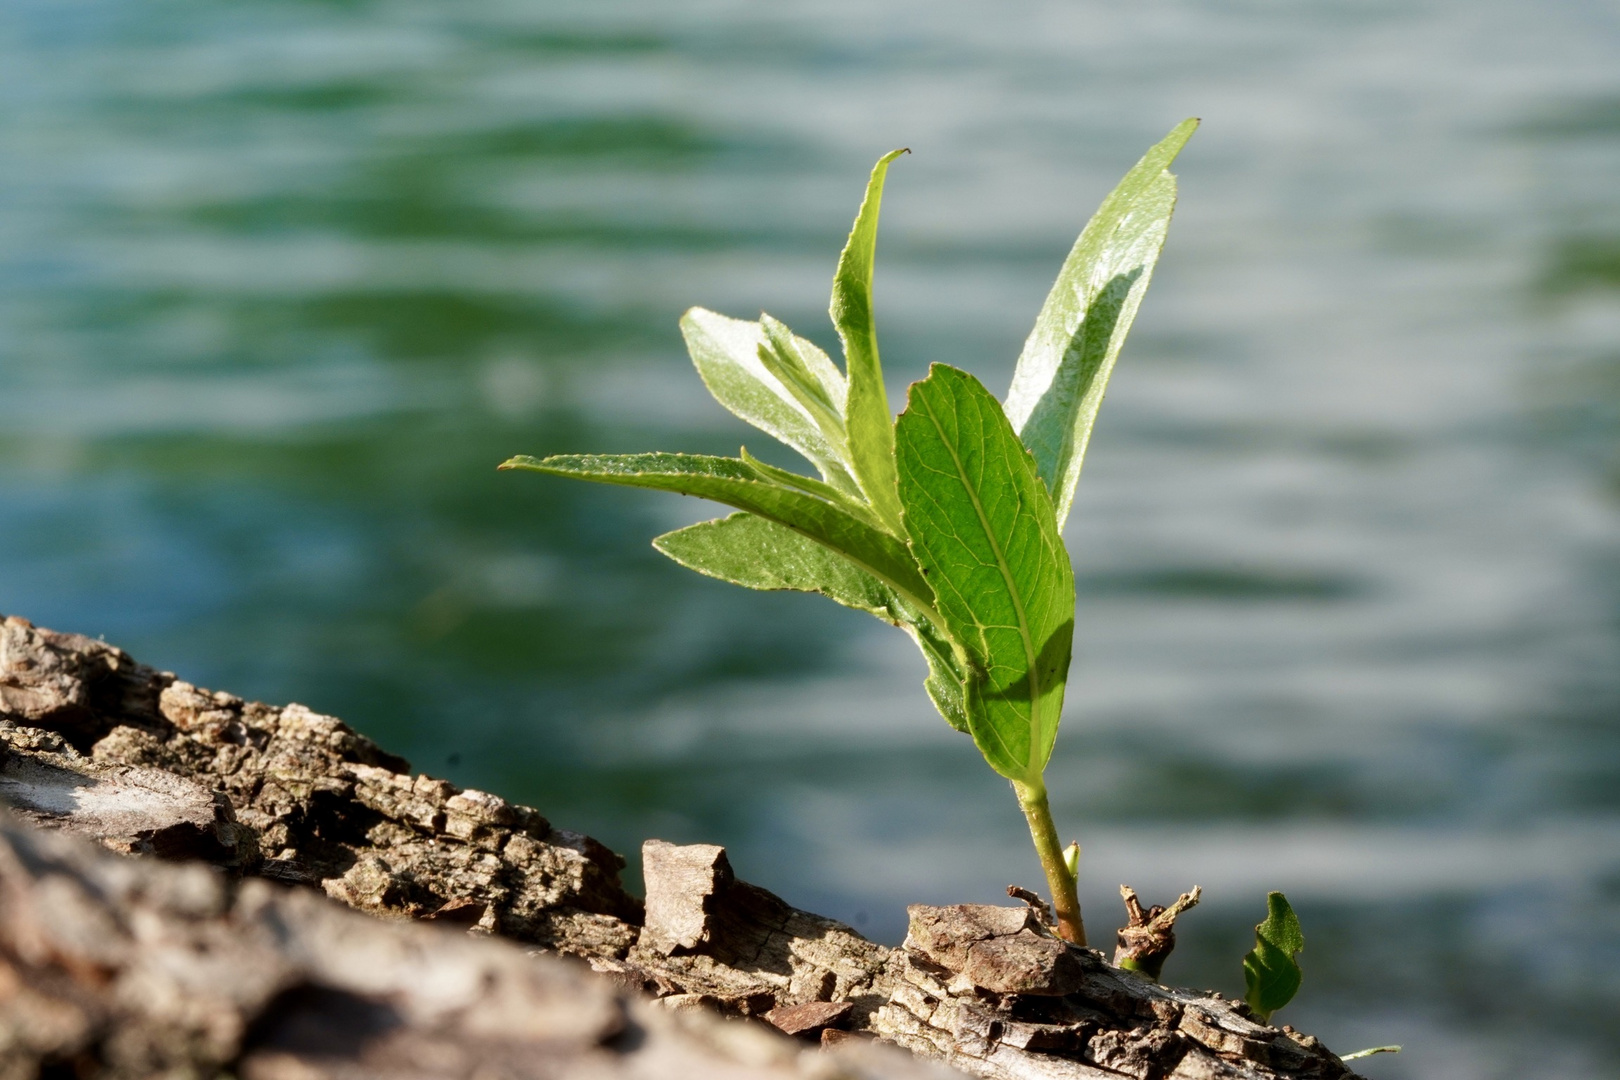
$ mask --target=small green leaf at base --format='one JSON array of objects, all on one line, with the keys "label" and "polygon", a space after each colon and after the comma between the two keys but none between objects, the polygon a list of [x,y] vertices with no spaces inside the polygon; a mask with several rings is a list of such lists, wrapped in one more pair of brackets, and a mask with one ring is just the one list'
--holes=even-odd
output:
[{"label": "small green leaf at base", "polygon": [[1301,984],[1302,973],[1294,958],[1304,949],[1304,940],[1299,921],[1282,892],[1270,892],[1267,897],[1268,915],[1265,921],[1256,926],[1256,946],[1243,960],[1246,988],[1245,1001],[1264,1022],[1293,999]]},{"label": "small green leaf at base", "polygon": [[1399,1053],[1404,1048],[1400,1045],[1388,1045],[1384,1046],[1372,1047],[1344,1055],[1339,1059],[1343,1061],[1349,1061],[1384,1053]]}]

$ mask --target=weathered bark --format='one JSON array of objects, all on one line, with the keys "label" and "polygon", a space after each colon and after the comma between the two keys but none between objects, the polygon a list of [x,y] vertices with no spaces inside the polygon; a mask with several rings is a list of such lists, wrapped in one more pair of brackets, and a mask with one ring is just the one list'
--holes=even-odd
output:
[{"label": "weathered bark", "polygon": [[122,859],[81,838],[28,828],[0,815],[0,1079],[29,1080],[42,1076],[211,1080],[224,1074],[247,1080],[459,1080],[467,1078],[634,1080],[699,1077],[705,1080],[876,1079],[947,1080],[952,1074],[891,1048],[855,1043],[824,1056],[762,1026],[700,1014],[681,1017],[599,979],[576,963],[443,929],[367,918],[306,890],[249,879],[238,884],[205,865]]},{"label": "weathered bark", "polygon": [[1107,964],[1098,951],[1070,946],[1054,937],[1030,909],[966,905],[941,908],[911,906],[910,931],[901,952],[900,985],[874,1019],[873,1029],[915,1052],[932,1055],[984,1077],[1116,1079],[1122,1075],[1144,1080],[1251,1080],[1280,1076],[1336,1080],[1354,1075],[1313,1037],[1296,1035],[1256,1022],[1245,1005],[1209,995],[1165,987]]},{"label": "weathered bark", "polygon": [[894,951],[871,942],[841,923],[795,909],[768,891],[736,879],[723,848],[711,845],[676,846],[652,839],[643,845],[643,873],[647,888],[646,917],[638,942],[624,961],[597,960],[594,965],[655,994],[696,994],[721,1010],[742,1015],[763,1015],[774,1009],[818,1002],[850,1002],[846,1025],[865,1030],[873,1013],[886,1002],[895,982],[890,972]]},{"label": "weathered bark", "polygon": [[[873,1035],[988,1077],[1338,1078],[1352,1074],[1315,1040],[1255,1023],[1243,1004],[1159,986],[1055,937],[1030,907],[912,908],[911,935],[899,950],[878,946],[840,923],[792,908],[773,894],[737,879],[721,847],[648,842],[643,848],[646,906],[624,893],[617,874],[624,861],[587,837],[553,828],[535,811],[420,775],[339,722],[299,706],[273,707],[205,691],[136,663],[114,647],[78,636],[51,633],[14,618],[0,622],[0,792],[33,816],[96,837],[115,850],[212,861],[237,873],[305,884],[373,915],[439,920],[583,958],[612,981],[662,1000],[664,1007],[762,1018],[827,1045]],[[147,819],[97,818],[86,808],[114,806],[138,787]],[[173,799],[153,797],[157,774],[173,779]],[[61,798],[64,787],[93,797]]]},{"label": "weathered bark", "polygon": [[[270,706],[203,690],[133,661],[119,649],[85,637],[42,630],[14,616],[0,623],[0,794],[12,799],[23,773],[49,774],[78,792],[74,799],[25,796],[14,800],[37,817],[95,834],[100,827],[90,808],[117,805],[117,786],[135,787],[162,772],[224,797],[217,832],[237,869],[279,881],[312,885],[355,907],[381,915],[448,920],[566,953],[621,957],[636,939],[641,907],[619,884],[622,859],[589,837],[553,827],[536,811],[420,774],[342,723],[298,705]],[[195,818],[195,794],[176,790],[170,798],[143,789],[141,805],[160,818]],[[164,839],[176,832],[152,822],[143,841],[108,838],[116,848],[168,854]]]}]

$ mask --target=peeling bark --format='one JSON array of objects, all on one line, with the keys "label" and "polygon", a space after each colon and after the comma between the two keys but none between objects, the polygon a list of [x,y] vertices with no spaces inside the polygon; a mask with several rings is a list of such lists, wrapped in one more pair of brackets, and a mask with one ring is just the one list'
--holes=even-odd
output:
[{"label": "peeling bark", "polygon": [[338,721],[296,705],[274,707],[203,690],[133,662],[123,651],[87,638],[41,630],[16,617],[0,621],[0,794],[36,820],[91,836],[117,851],[214,862],[233,873],[310,886],[361,911],[396,919],[430,920],[583,958],[612,984],[652,997],[663,1014],[712,1013],[761,1018],[790,1033],[834,1046],[880,1039],[994,1078],[1337,1079],[1354,1075],[1314,1039],[1257,1023],[1242,1003],[1160,986],[1055,937],[1035,906],[912,907],[910,935],[900,949],[876,945],[841,923],[795,909],[772,893],[736,878],[722,847],[648,841],[643,848],[646,905],[625,893],[617,877],[624,861],[590,838],[553,827],[537,811],[421,775]]}]

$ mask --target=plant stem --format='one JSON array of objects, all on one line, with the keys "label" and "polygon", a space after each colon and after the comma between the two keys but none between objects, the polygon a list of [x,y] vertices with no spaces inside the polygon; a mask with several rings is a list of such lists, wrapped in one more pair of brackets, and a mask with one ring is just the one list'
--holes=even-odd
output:
[{"label": "plant stem", "polygon": [[1082,946],[1087,943],[1077,892],[1076,878],[1069,874],[1051,814],[1047,793],[1042,782],[1038,779],[1033,785],[1014,782],[1013,786],[1030,828],[1031,834],[1051,892],[1053,910],[1058,922],[1059,935],[1066,940]]}]

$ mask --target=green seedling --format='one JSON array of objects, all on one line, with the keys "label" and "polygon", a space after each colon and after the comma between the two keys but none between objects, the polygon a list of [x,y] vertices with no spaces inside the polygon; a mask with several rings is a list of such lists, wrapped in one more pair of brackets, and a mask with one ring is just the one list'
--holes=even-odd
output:
[{"label": "green seedling", "polygon": [[1101,204],[1065,261],[1021,355],[1004,405],[969,373],[938,363],[908,391],[906,409],[893,421],[882,377],[873,311],[872,283],[879,210],[887,169],[902,149],[878,160],[835,274],[830,313],[845,355],[842,370],[815,345],[766,314],[751,323],[693,307],[680,322],[691,357],[713,397],[734,414],[804,455],[820,473],[818,479],[768,465],[743,450],[737,458],[665,453],[513,457],[500,467],[707,497],[742,512],[659,536],[653,546],[683,566],[748,588],[816,592],[904,629],[918,644],[929,668],[924,688],[947,724],[969,734],[991,767],[1010,781],[1026,818],[1049,885],[1060,934],[1076,944],[1087,941],[1077,896],[1078,847],[1066,857],[1052,819],[1043,777],[1057,731],[1070,659],[1075,605],[1074,577],[1061,535],[1108,378],[1151,278],[1174,209],[1177,183],[1169,167],[1198,124],[1188,119],[1150,150]]},{"label": "green seedling", "polygon": [[1300,923],[1283,893],[1273,891],[1267,895],[1268,917],[1256,927],[1256,945],[1243,959],[1246,988],[1245,1001],[1263,1021],[1268,1022],[1273,1014],[1291,1001],[1302,983],[1302,972],[1294,958],[1304,949],[1304,940]]},{"label": "green seedling", "polygon": [[[1305,948],[1302,927],[1283,893],[1272,891],[1267,896],[1268,913],[1265,920],[1256,926],[1256,945],[1243,959],[1246,990],[1245,1001],[1263,1022],[1269,1022],[1273,1014],[1288,1004],[1296,994],[1302,983],[1302,972],[1295,957]],[[1385,1045],[1365,1049],[1341,1056],[1341,1061],[1350,1061],[1385,1053],[1401,1053],[1401,1045]]]}]

